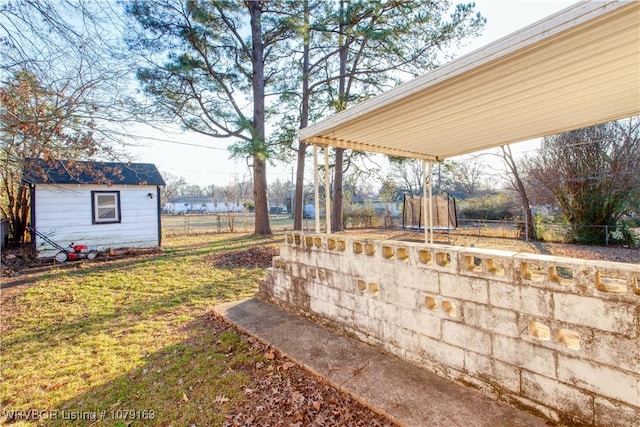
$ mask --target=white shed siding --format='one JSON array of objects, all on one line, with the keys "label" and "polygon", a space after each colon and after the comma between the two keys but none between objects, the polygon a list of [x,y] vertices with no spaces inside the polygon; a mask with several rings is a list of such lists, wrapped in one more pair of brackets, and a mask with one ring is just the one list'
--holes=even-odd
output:
[{"label": "white shed siding", "polygon": [[[159,245],[156,185],[114,185],[109,187],[101,185],[40,185],[36,186],[35,193],[35,218],[37,230],[62,246],[67,246],[72,242],[85,244],[92,248],[103,250],[111,248],[136,247],[154,247]],[[110,224],[92,224],[92,191],[120,191],[120,201],[121,222]],[[36,246],[40,257],[53,256],[58,251],[36,236]],[[148,193],[153,193],[153,200],[148,197]]]}]

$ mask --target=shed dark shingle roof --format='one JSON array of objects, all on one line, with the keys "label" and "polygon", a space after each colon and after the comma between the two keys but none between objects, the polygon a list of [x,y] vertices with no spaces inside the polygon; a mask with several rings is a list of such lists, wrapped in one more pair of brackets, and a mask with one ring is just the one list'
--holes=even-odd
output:
[{"label": "shed dark shingle roof", "polygon": [[154,164],[144,163],[131,163],[88,161],[70,161],[64,160],[46,161],[42,159],[28,159],[25,163],[25,169],[23,175],[23,183],[30,184],[73,184],[152,185],[165,185],[163,178]]}]

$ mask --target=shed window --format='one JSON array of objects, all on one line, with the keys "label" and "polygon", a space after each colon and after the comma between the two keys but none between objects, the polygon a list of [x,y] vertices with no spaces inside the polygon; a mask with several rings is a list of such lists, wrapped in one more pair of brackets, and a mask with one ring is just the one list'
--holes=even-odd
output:
[{"label": "shed window", "polygon": [[121,223],[120,208],[120,191],[114,191],[105,192],[101,191],[92,191],[92,206],[93,224],[113,223]]}]

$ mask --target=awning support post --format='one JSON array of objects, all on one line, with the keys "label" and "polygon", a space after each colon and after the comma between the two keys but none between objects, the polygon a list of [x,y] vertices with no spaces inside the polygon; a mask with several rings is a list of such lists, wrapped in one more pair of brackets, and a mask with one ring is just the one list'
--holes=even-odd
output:
[{"label": "awning support post", "polygon": [[428,163],[428,202],[429,224],[429,243],[433,245],[433,231],[434,233],[433,226],[433,203],[432,199],[433,191],[433,180],[432,178],[433,164],[430,160]]},{"label": "awning support post", "polygon": [[423,188],[422,203],[422,210],[423,214],[420,216],[423,218],[424,236],[425,243],[428,243],[428,237],[427,218],[426,213],[427,215],[427,180],[426,165],[426,161],[423,160],[422,163]]},{"label": "awning support post", "polygon": [[329,169],[330,171],[329,158],[329,146],[325,146],[324,149],[325,178],[325,206],[326,212],[325,216],[326,220],[326,233],[331,235],[331,208],[330,185],[330,176]]},{"label": "awning support post", "polygon": [[318,233],[320,232],[320,211],[319,188],[319,181],[318,158],[318,146],[314,144],[313,148],[314,162],[314,199],[315,221],[315,232]]},{"label": "awning support post", "polygon": [[422,215],[425,219],[424,228],[424,233],[425,243],[433,244],[433,217],[432,212],[433,208],[432,199],[432,162],[428,161],[428,169],[427,166],[427,161],[422,161],[423,185],[422,211],[427,215]]}]

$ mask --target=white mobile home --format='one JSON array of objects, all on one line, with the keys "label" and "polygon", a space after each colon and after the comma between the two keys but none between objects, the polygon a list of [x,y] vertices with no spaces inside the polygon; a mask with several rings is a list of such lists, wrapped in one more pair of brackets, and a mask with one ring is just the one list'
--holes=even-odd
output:
[{"label": "white mobile home", "polygon": [[169,214],[177,215],[192,214],[220,213],[233,212],[239,213],[245,211],[242,203],[238,201],[229,201],[223,198],[207,197],[179,197],[166,201],[163,207],[163,212]]},{"label": "white mobile home", "polygon": [[[31,226],[39,233],[61,246],[66,247],[71,243],[88,245],[91,249],[102,250],[113,248],[144,248],[161,246],[160,186],[166,185],[154,164],[126,163],[28,160],[22,182],[30,187],[31,199]],[[59,251],[36,233],[32,237],[33,246],[39,257],[52,257]]]}]

